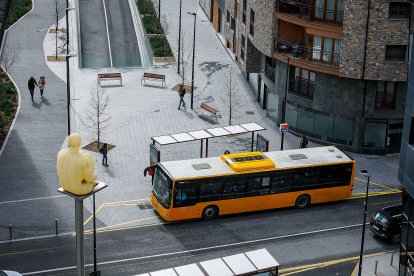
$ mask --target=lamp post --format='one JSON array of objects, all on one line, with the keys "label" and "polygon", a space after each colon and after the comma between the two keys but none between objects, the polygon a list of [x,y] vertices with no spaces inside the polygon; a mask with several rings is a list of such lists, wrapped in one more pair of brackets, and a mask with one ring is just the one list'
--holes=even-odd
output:
[{"label": "lamp post", "polygon": [[[286,76],[285,87],[283,103],[283,107],[282,120],[281,124],[285,124],[286,107],[287,103],[287,94],[289,81],[289,77],[290,69],[289,62],[290,58],[288,56],[287,58],[287,63]],[[280,150],[283,150],[284,142],[284,131],[282,131],[281,134],[281,141]]]},{"label": "lamp post", "polygon": [[195,54],[195,46],[196,28],[196,21],[197,15],[198,14],[189,12],[187,13],[194,16],[194,24],[193,41],[193,49],[192,66],[192,73],[191,90],[191,102],[190,106],[192,110],[193,108],[193,102],[194,84],[194,72]]},{"label": "lamp post", "polygon": [[361,276],[362,270],[362,263],[363,255],[364,241],[365,231],[366,219],[368,200],[369,184],[371,175],[369,173],[367,170],[361,170],[360,172],[363,176],[367,178],[367,182],[365,199],[364,206],[364,214],[363,221],[362,236],[361,245],[359,261],[359,269],[358,276]]},{"label": "lamp post", "polygon": [[179,19],[179,28],[178,45],[178,64],[177,73],[180,74],[180,66],[181,44],[181,26],[182,10],[182,0],[180,0],[180,4]]},{"label": "lamp post", "polygon": [[67,83],[66,81],[67,88],[66,86],[67,94],[67,125],[68,137],[71,133],[70,124],[70,86],[69,65],[69,58],[74,56],[76,55],[70,55],[69,52],[69,22],[68,13],[69,11],[75,9],[69,7],[69,0],[66,0],[66,50],[67,48],[66,55],[66,77]]}]

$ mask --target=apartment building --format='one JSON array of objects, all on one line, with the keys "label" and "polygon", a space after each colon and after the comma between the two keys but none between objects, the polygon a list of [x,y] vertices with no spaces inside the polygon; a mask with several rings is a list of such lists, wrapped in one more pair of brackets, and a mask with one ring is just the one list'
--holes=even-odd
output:
[{"label": "apartment building", "polygon": [[252,87],[258,101],[269,117],[277,123],[289,123],[290,130],[299,134],[303,134],[316,141],[337,145],[344,149],[356,152],[376,154],[396,153],[400,151],[407,84],[410,4],[403,0],[225,0],[225,19],[224,26],[225,46],[235,54],[237,62]]}]

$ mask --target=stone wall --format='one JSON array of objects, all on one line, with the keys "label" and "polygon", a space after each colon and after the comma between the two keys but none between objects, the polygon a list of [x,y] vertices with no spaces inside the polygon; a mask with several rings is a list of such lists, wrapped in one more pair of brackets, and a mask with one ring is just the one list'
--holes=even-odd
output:
[{"label": "stone wall", "polygon": [[252,40],[253,45],[261,52],[268,56],[272,55],[273,46],[274,28],[274,20],[273,16],[275,1],[263,0],[248,0],[248,8],[252,7],[255,12],[255,21],[254,36]]},{"label": "stone wall", "polygon": [[[365,70],[365,79],[376,80],[407,81],[407,62],[393,62],[385,61],[385,45],[408,45],[408,39],[409,23],[407,19],[397,20],[388,18],[390,0],[371,0],[370,5],[370,13]],[[347,0],[345,5],[344,16],[344,24],[342,43],[340,69],[340,76],[343,77],[361,79],[364,77],[362,72],[364,61],[365,38],[368,10],[368,0]]]}]

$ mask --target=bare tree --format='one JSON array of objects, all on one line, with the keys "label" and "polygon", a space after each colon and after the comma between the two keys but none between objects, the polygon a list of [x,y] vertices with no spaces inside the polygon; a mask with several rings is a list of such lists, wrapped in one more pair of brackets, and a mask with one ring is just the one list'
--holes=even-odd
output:
[{"label": "bare tree", "polygon": [[99,149],[100,141],[101,137],[106,129],[109,125],[108,121],[112,118],[106,114],[106,110],[109,102],[109,98],[105,93],[105,91],[96,81],[90,89],[90,98],[88,103],[88,107],[86,109],[86,126],[90,128],[94,135],[94,139],[97,138],[98,144]]},{"label": "bare tree", "polygon": [[238,87],[237,82],[235,79],[236,75],[235,70],[233,66],[230,66],[227,73],[225,77],[225,88],[226,88],[223,98],[222,96],[222,100],[229,109],[229,119],[228,124],[231,125],[233,116],[242,106],[242,100],[239,96],[237,92],[239,91]]},{"label": "bare tree", "polygon": [[20,59],[20,54],[22,50],[21,46],[18,43],[18,45],[12,48],[5,46],[1,54],[0,59],[0,65],[4,68],[5,72],[8,72],[11,67],[12,67],[14,63]]},{"label": "bare tree", "polygon": [[55,23],[55,57],[57,61],[58,55],[58,38],[59,24],[59,20],[60,12],[58,6],[58,0],[55,0],[55,14],[54,12],[56,22]]},{"label": "bare tree", "polygon": [[187,75],[186,75],[189,64],[190,57],[192,56],[192,48],[190,43],[185,44],[185,32],[183,32],[181,36],[181,52],[180,56],[181,62],[180,60],[181,70],[182,83],[184,86],[187,80]]}]

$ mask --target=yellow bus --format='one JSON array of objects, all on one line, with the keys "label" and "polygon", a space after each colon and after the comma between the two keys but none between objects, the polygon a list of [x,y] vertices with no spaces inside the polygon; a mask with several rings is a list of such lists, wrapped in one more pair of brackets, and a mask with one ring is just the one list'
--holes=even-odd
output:
[{"label": "yellow bus", "polygon": [[167,221],[181,220],[198,218],[213,219],[219,215],[223,215],[294,206],[304,208],[312,204],[342,200],[352,195],[353,183],[356,165],[354,160],[335,146],[321,147],[268,152],[254,152],[231,154],[227,154],[220,157],[162,162],[156,163],[153,180],[153,190],[151,196],[151,202],[156,211]]}]

